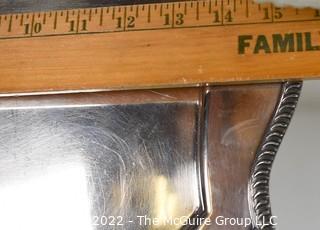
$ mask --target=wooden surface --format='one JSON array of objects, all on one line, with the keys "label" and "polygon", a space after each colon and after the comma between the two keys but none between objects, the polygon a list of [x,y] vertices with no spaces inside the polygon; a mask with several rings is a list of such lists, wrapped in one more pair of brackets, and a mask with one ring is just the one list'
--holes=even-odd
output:
[{"label": "wooden surface", "polygon": [[[312,9],[297,10],[290,8],[281,9],[270,5],[254,4],[250,1],[207,0],[197,1],[142,5],[71,10],[34,13],[1,15],[0,36],[0,93],[31,92],[65,90],[118,89],[172,87],[181,86],[191,86],[207,83],[213,84],[275,81],[291,79],[310,79],[320,77],[320,12]],[[274,48],[274,37],[282,39],[282,48],[277,42]],[[134,27],[129,26],[129,16],[135,17]],[[101,14],[104,10],[103,19],[101,24]],[[118,29],[119,17],[122,23]],[[182,14],[184,24],[180,24]],[[56,20],[55,12],[58,16]]]}]

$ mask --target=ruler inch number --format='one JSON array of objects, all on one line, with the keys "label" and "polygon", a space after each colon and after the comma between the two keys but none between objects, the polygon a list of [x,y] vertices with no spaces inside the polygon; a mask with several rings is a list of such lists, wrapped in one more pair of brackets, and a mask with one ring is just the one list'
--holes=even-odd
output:
[{"label": "ruler inch number", "polygon": [[[283,8],[275,7],[271,4],[259,4],[249,0],[194,0],[190,1],[156,3],[133,5],[114,6],[94,8],[73,9],[42,12],[34,12],[26,14],[20,13],[0,15],[1,20],[0,29],[0,39],[20,38],[50,36],[61,36],[73,34],[87,34],[147,30],[182,28],[207,27],[222,26],[274,23],[294,22],[313,21],[320,21],[320,10],[310,9],[305,9],[297,10],[293,8]],[[32,20],[26,18],[29,14],[32,15]]]},{"label": "ruler inch number", "polygon": [[280,8],[268,3],[258,3],[252,0],[190,0],[184,1],[125,5],[78,8],[62,8],[50,11],[36,11],[7,14],[0,14],[0,48],[2,57],[0,61],[0,92],[5,93],[61,91],[130,89],[191,86],[210,84],[278,81],[310,78],[315,79],[320,77],[320,11],[311,8],[301,9],[286,7]]}]

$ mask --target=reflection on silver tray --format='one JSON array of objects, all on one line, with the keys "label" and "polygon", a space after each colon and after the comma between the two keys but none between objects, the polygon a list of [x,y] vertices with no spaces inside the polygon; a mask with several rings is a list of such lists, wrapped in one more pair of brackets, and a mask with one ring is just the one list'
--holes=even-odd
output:
[{"label": "reflection on silver tray", "polygon": [[[301,83],[271,84],[195,88],[64,94],[13,97],[7,96],[0,97],[0,230],[62,230],[157,229],[161,230],[182,229],[199,229],[200,225],[209,230],[251,230],[254,226],[238,226],[222,225],[216,222],[218,217],[231,218],[235,217],[252,219],[261,212],[268,218],[272,215],[269,203],[268,184],[269,175],[265,174],[262,181],[259,176],[265,170],[261,144],[269,140],[267,134],[277,118],[275,111],[288,114],[286,108],[290,109],[290,118],[286,117],[285,129],[280,131],[283,136],[297,101]],[[285,103],[286,97],[290,97],[290,108]],[[256,206],[263,201],[265,206]],[[263,189],[263,196],[257,194]],[[277,145],[282,141],[277,138]],[[273,160],[268,158],[271,166]]]},{"label": "reflection on silver tray", "polygon": [[[190,216],[200,205],[200,200],[196,159],[197,150],[198,108],[199,91],[193,89],[180,92],[158,92],[154,91],[134,92],[122,95],[118,93],[95,93],[83,95],[70,95],[27,97],[20,100],[16,98],[6,98],[1,101],[0,122],[0,229],[43,229],[75,229],[79,230],[100,229],[113,229],[112,222],[117,225],[117,229],[134,229],[138,222],[143,220],[137,216],[157,217],[162,222],[170,216]],[[145,226],[144,229],[152,229],[152,226]]]}]

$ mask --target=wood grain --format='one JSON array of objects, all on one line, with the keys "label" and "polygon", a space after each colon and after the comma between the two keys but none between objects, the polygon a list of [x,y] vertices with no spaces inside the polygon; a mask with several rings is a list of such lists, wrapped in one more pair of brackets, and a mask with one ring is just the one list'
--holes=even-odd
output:
[{"label": "wood grain", "polygon": [[[284,22],[243,25],[230,25],[210,27],[182,28],[105,33],[9,39],[0,39],[0,46],[1,55],[0,64],[0,93],[78,90],[107,90],[195,86],[201,84],[223,84],[253,82],[280,81],[291,79],[311,79],[320,77],[320,50],[311,51],[275,53],[267,53],[263,51],[258,54],[253,54],[252,49],[255,45],[256,36],[262,35],[266,36],[272,47],[271,39],[274,34],[311,33],[312,44],[316,46],[320,45],[320,21],[311,21]],[[253,38],[245,54],[238,54],[239,44],[238,40],[240,35],[251,35]]]}]

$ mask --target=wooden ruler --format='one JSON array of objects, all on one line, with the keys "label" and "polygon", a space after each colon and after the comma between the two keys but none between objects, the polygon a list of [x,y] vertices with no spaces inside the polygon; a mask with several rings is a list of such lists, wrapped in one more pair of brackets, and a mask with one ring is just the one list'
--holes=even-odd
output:
[{"label": "wooden ruler", "polygon": [[111,89],[188,86],[207,83],[227,83],[257,81],[268,81],[320,77],[320,10],[310,9],[279,8],[269,4],[259,4],[249,0],[201,0],[195,1],[173,2],[59,10],[53,11],[6,14],[0,15],[0,92],[22,92],[56,90]]}]

